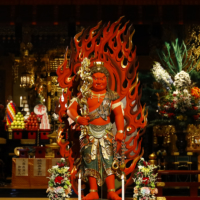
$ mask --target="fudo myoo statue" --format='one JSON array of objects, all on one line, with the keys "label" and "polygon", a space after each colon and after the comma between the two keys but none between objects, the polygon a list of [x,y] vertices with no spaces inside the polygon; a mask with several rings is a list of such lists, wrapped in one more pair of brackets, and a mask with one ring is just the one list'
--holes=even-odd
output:
[{"label": "fudo myoo statue", "polygon": [[[140,137],[145,131],[147,112],[145,115],[145,108],[141,106],[140,101],[141,94],[138,93],[139,82],[136,71],[139,65],[136,61],[136,48],[132,43],[132,37],[134,32],[131,33],[131,25],[127,30],[126,36],[125,33],[127,22],[123,27],[119,27],[121,18],[116,22],[100,28],[101,21],[97,26],[75,35],[74,40],[71,44],[71,51],[66,50],[65,59],[62,65],[58,67],[57,72],[59,85],[63,88],[67,88],[63,93],[60,99],[60,103],[59,120],[65,122],[66,126],[64,129],[60,127],[57,141],[60,146],[60,152],[62,156],[68,158],[71,172],[71,180],[73,189],[77,194],[77,173],[81,173],[81,177],[83,181],[89,181],[90,191],[83,199],[98,199],[98,185],[100,186],[105,182],[107,186],[107,199],[122,199],[118,196],[121,192],[121,189],[115,190],[115,178],[120,178],[121,174],[128,175],[132,173],[139,158],[143,155],[143,150],[141,153],[141,141]],[[117,152],[125,155],[124,163],[119,163],[119,170],[114,164],[114,160]],[[90,82],[90,88],[84,85],[91,79],[81,79],[81,75],[87,74],[92,77],[92,83]],[[90,61],[88,66],[90,70],[83,72],[81,68],[85,60]],[[67,132],[66,137],[67,141],[63,144],[61,140],[65,131]],[[126,181],[125,187],[132,183],[132,175]],[[75,124],[81,128],[81,134],[74,127]],[[88,97],[85,99],[83,92],[84,87]],[[125,141],[125,148],[121,148],[122,141]],[[85,110],[87,114],[83,114],[82,109],[79,113],[80,108]],[[70,124],[68,119],[72,119],[74,123]],[[116,131],[112,128],[115,121]],[[115,142],[117,142],[117,147],[115,151],[114,147]],[[80,134],[77,140],[77,133]],[[123,107],[122,100],[124,103],[124,109]],[[126,167],[127,162],[129,167]],[[68,103],[71,98],[70,104]]]},{"label": "fudo myoo statue", "polygon": [[[109,78],[109,72],[104,66],[103,62],[95,62],[93,67],[91,69],[91,74],[93,79],[93,83],[91,91],[91,95],[88,99],[89,114],[87,117],[83,117],[78,114],[78,110],[80,110],[79,102],[81,101],[81,96],[74,99],[74,100],[70,105],[67,112],[68,116],[78,124],[81,125],[89,125],[88,135],[83,136],[80,140],[81,144],[82,164],[81,168],[82,176],[88,177],[90,188],[90,192],[84,199],[99,199],[97,183],[100,187],[105,180],[108,190],[107,199],[121,199],[115,192],[115,173],[112,168],[113,158],[113,153],[112,140],[114,136],[112,132],[112,125],[110,121],[111,109],[115,116],[115,121],[117,128],[117,133],[115,137],[116,141],[120,144],[120,143],[124,137],[124,119],[123,115],[122,104],[119,99],[120,97],[116,92],[107,89],[107,81]],[[103,172],[101,176],[101,166]]]}]

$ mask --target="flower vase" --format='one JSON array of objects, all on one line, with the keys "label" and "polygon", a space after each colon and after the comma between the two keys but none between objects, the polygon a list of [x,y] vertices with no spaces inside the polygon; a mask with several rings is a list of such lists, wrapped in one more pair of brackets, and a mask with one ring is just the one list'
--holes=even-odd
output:
[{"label": "flower vase", "polygon": [[176,146],[180,155],[184,155],[186,152],[187,143],[186,138],[186,130],[182,129],[176,128],[176,132],[175,133],[177,137]]}]

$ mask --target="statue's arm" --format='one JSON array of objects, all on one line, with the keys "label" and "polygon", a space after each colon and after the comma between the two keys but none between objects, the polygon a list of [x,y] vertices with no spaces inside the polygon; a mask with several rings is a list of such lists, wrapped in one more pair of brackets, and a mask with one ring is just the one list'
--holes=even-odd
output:
[{"label": "statue's arm", "polygon": [[78,115],[78,111],[77,113],[78,109],[78,103],[75,101],[68,107],[67,112],[68,116],[74,121],[75,121],[75,119]]},{"label": "statue's arm", "polygon": [[70,118],[74,121],[75,121],[76,118],[76,122],[81,125],[88,125],[89,117],[82,117],[78,115],[78,112],[79,106],[77,101],[73,101],[75,102],[71,103],[67,110],[67,113]]}]

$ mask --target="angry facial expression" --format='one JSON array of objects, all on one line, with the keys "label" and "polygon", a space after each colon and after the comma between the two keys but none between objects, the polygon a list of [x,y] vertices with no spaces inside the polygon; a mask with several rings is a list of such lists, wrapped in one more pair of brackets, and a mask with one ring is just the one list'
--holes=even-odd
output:
[{"label": "angry facial expression", "polygon": [[99,73],[95,73],[92,75],[93,81],[93,87],[92,87],[94,91],[102,91],[106,89],[107,87],[107,78],[105,74],[103,73],[97,72]]}]

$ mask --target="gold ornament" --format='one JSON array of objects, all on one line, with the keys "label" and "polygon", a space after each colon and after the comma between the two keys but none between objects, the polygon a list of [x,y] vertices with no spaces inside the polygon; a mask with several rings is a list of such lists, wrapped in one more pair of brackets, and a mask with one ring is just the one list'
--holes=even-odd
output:
[{"label": "gold ornament", "polygon": [[119,166],[118,162],[115,160],[114,160],[112,164],[112,168],[114,171],[118,170]]}]

